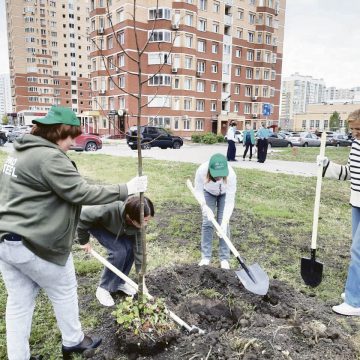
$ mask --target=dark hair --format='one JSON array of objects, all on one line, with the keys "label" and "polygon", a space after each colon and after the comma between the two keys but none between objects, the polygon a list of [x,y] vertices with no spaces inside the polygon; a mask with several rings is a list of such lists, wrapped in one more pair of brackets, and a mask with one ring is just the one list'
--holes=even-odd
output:
[{"label": "dark hair", "polygon": [[30,133],[36,136],[39,136],[51,142],[56,144],[60,140],[66,139],[69,135],[70,137],[75,138],[80,135],[81,135],[82,131],[80,126],[75,126],[63,124],[46,125],[38,123],[33,126]]},{"label": "dark hair", "polygon": [[[131,196],[126,200],[125,207],[125,215],[129,215],[130,219],[140,223],[140,197],[138,196]],[[148,198],[144,196],[144,217],[150,216],[153,217],[155,213],[154,208],[152,201]]]},{"label": "dark hair", "polygon": [[[215,182],[216,182],[216,179],[215,178],[211,176],[210,170],[208,170],[206,178],[206,182],[209,183],[210,181]],[[227,176],[223,177],[222,177],[224,181],[224,183],[227,183]]]}]

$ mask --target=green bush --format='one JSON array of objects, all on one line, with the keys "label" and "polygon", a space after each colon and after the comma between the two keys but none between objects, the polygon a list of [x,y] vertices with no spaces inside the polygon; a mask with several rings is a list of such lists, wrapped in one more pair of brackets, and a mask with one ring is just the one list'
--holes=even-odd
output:
[{"label": "green bush", "polygon": [[220,143],[225,142],[224,136],[220,134],[221,135],[217,135],[217,142]]},{"label": "green bush", "polygon": [[202,141],[202,135],[198,134],[192,134],[191,138],[192,142],[197,143],[203,142]]},{"label": "green bush", "polygon": [[206,144],[213,144],[218,142],[218,140],[217,135],[216,135],[212,133],[206,133],[203,137],[202,142]]}]

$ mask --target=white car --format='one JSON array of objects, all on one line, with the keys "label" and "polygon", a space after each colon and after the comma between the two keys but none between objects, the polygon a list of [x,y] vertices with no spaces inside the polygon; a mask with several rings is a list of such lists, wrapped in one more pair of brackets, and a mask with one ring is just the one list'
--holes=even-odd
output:
[{"label": "white car", "polygon": [[[235,137],[239,143],[242,143],[243,141],[243,131],[241,130],[236,130],[235,133]],[[225,134],[224,138],[227,142],[227,134],[226,136]]]},{"label": "white car", "polygon": [[1,126],[0,130],[5,133],[6,136],[8,136],[9,132],[10,132],[16,127],[12,125],[1,125]]}]

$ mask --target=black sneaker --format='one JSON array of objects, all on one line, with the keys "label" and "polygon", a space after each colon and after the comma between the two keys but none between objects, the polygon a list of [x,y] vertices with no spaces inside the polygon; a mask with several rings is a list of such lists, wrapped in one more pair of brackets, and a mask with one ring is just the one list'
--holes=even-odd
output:
[{"label": "black sneaker", "polygon": [[102,340],[101,338],[92,338],[89,336],[85,335],[85,336],[82,342],[77,345],[69,347],[67,347],[63,345],[62,347],[62,351],[63,359],[66,360],[71,359],[71,354],[74,353],[82,353],[86,352],[86,355],[90,355],[92,356],[96,348],[101,344]]}]

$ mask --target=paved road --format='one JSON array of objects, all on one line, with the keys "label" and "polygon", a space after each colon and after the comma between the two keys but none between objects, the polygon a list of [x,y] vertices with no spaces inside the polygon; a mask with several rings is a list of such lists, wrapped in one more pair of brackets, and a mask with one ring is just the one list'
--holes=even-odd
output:
[{"label": "paved road", "polygon": [[[227,144],[223,144],[205,145],[201,144],[185,143],[183,147],[177,150],[173,149],[167,149],[153,148],[149,150],[143,150],[143,154],[144,158],[150,158],[160,160],[187,162],[199,164],[207,160],[215,153],[221,153],[226,155],[227,148]],[[231,162],[231,166],[235,167],[280,173],[305,176],[316,176],[316,171],[317,167],[315,163],[293,162],[289,161],[271,160],[271,153],[268,153],[268,157],[265,163],[257,163],[256,158],[252,161],[242,161],[243,145],[237,144],[237,158],[240,160],[236,162]],[[124,141],[116,141],[102,145],[104,148],[93,153],[85,152],[89,155],[96,154],[103,154],[126,157],[137,157],[137,151],[129,148]],[[0,149],[9,152],[12,148],[12,144],[7,143]],[[273,150],[277,152],[282,150]]]}]

